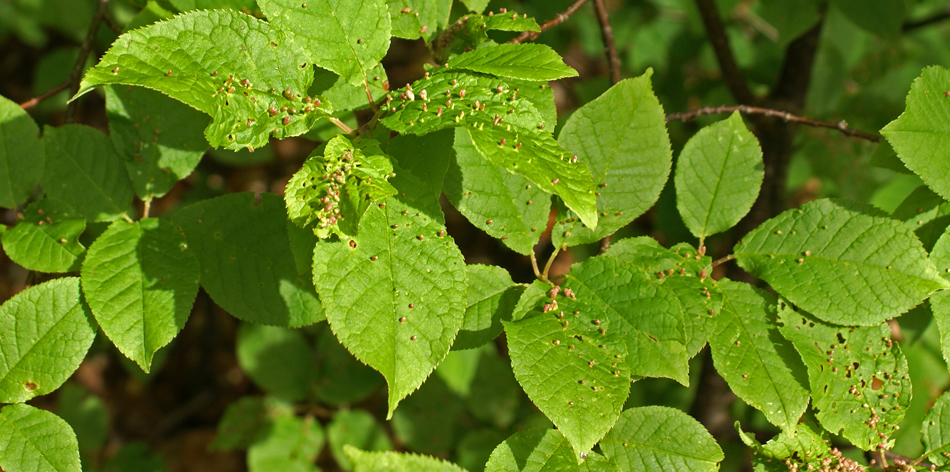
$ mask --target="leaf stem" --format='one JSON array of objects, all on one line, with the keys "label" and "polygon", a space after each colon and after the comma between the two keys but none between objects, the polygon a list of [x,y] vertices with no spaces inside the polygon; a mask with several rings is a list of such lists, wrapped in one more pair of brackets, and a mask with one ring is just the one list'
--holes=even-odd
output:
[{"label": "leaf stem", "polygon": [[877,135],[850,128],[845,120],[837,122],[821,121],[799,116],[780,110],[743,105],[721,106],[700,108],[692,111],[671,114],[666,116],[666,121],[688,121],[700,116],[738,112],[749,115],[762,115],[779,118],[785,121],[800,124],[837,130],[847,136],[861,138],[873,142],[880,142],[882,138]]},{"label": "leaf stem", "polygon": [[[91,51],[95,41],[95,37],[99,27],[106,13],[109,0],[98,0],[97,7],[95,13],[86,36],[81,46],[80,53],[74,66],[69,78],[70,88],[70,95],[74,96],[78,90],[85,63]],[[67,107],[65,119],[65,123],[71,123],[75,121],[75,115],[78,104],[78,101],[71,101]]]},{"label": "leaf stem", "polygon": [[355,131],[337,118],[329,115],[328,120],[344,132],[349,135],[353,135]]},{"label": "leaf stem", "polygon": [[735,259],[735,254],[731,254],[716,260],[712,262],[711,267],[714,268],[722,264]]},{"label": "leaf stem", "polygon": [[371,107],[374,112],[378,112],[379,108],[372,96],[372,93],[368,81],[364,75],[363,86],[364,90],[366,94],[367,99]]},{"label": "leaf stem", "polygon": [[148,199],[143,201],[143,213],[142,218],[144,219],[149,217],[150,209],[151,199]]},{"label": "leaf stem", "polygon": [[540,25],[539,31],[535,32],[524,32],[507,43],[516,44],[534,40],[538,37],[540,33],[564,22],[582,6],[589,0],[577,0],[565,10],[559,13],[553,18]]},{"label": "leaf stem", "polygon": [[532,251],[530,255],[530,258],[532,266],[533,271],[536,277],[536,278],[541,279],[541,273],[538,266],[536,256],[534,252]]},{"label": "leaf stem", "polygon": [[541,275],[541,280],[545,281],[549,281],[548,275],[551,267],[553,263],[561,249],[560,247],[555,247],[555,248],[548,260]]},{"label": "leaf stem", "polygon": [[56,94],[70,87],[71,83],[68,78],[66,81],[44,93],[19,104],[20,108],[25,110],[33,107]]}]

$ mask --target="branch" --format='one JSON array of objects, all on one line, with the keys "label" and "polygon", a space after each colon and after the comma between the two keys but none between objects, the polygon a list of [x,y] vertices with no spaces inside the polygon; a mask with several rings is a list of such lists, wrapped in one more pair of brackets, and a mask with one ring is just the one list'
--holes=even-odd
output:
[{"label": "branch", "polygon": [[613,32],[610,24],[606,7],[603,0],[594,0],[594,4],[601,30],[608,62],[608,68],[610,75],[612,84],[618,83],[621,78],[621,64],[616,47]]},{"label": "branch", "polygon": [[950,19],[950,3],[944,7],[944,11],[937,13],[930,17],[914,21],[909,21],[903,25],[902,30],[905,33],[949,19]]},{"label": "branch", "polygon": [[[74,96],[78,90],[84,66],[93,46],[96,34],[106,12],[109,0],[98,0],[97,7],[86,37],[82,43],[80,53],[74,66],[69,78],[70,88],[70,96]],[[65,121],[67,123],[74,122],[76,109],[78,105],[78,101],[71,101],[67,107]]]},{"label": "branch", "polygon": [[116,35],[120,35],[123,33],[123,29],[107,14],[103,18],[106,24]]},{"label": "branch", "polygon": [[739,103],[746,104],[753,103],[755,99],[745,79],[744,75],[739,68],[732,53],[722,21],[718,13],[714,0],[695,0],[707,32],[708,37],[714,49],[722,73],[723,79],[735,100]]},{"label": "branch", "polygon": [[30,109],[43,101],[70,87],[71,83],[68,78],[66,81],[46,92],[36,97],[30,99],[20,104],[21,109]]},{"label": "branch", "polygon": [[688,112],[676,113],[667,116],[665,121],[688,121],[699,116],[730,113],[737,111],[749,115],[761,115],[779,118],[788,122],[836,130],[848,136],[860,138],[873,142],[880,142],[882,138],[880,136],[848,127],[847,122],[843,120],[838,122],[820,121],[795,115],[785,111],[742,105],[732,106],[706,107]]},{"label": "branch", "polygon": [[332,116],[327,119],[345,133],[352,136],[354,134],[354,130],[344,123],[337,118]]},{"label": "branch", "polygon": [[711,263],[711,267],[714,268],[722,264],[735,259],[735,255],[734,254],[730,254],[714,261]]},{"label": "branch", "polygon": [[576,11],[589,0],[576,0],[575,2],[562,12],[557,14],[556,16],[540,25],[540,30],[536,32],[524,32],[508,42],[516,44],[534,40],[544,31],[560,24],[567,20]]}]

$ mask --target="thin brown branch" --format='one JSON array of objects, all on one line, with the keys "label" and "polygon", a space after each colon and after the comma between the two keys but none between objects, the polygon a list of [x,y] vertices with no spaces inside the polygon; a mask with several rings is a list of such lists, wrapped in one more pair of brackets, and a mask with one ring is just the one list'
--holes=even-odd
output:
[{"label": "thin brown branch", "polygon": [[594,0],[595,9],[601,29],[601,32],[605,47],[605,52],[607,56],[608,66],[612,84],[618,83],[621,78],[621,64],[616,47],[612,28],[609,22],[609,17],[604,0]]},{"label": "thin brown branch", "polygon": [[123,28],[118,25],[110,15],[106,14],[103,19],[108,27],[117,35],[121,35],[123,32]]},{"label": "thin brown branch", "polygon": [[849,127],[846,121],[842,120],[838,122],[821,121],[795,115],[784,111],[743,105],[729,106],[707,107],[687,112],[677,113],[666,116],[666,121],[688,121],[699,116],[730,113],[737,111],[749,115],[761,115],[779,118],[787,122],[836,130],[845,135],[859,138],[874,142],[880,142],[882,138],[877,135],[854,129]]},{"label": "thin brown branch", "polygon": [[553,18],[545,22],[540,25],[540,30],[535,32],[523,32],[522,34],[511,40],[507,43],[521,43],[534,40],[544,31],[560,24],[567,20],[572,15],[589,0],[577,0],[565,10],[559,13]]},{"label": "thin brown branch", "polygon": [[35,106],[45,100],[70,87],[70,81],[67,79],[66,81],[44,93],[36,97],[30,99],[20,104],[21,109],[29,109]]},{"label": "thin brown branch", "polygon": [[[86,36],[81,46],[80,54],[74,66],[69,78],[70,86],[70,95],[74,96],[79,89],[80,81],[86,61],[94,45],[96,34],[106,12],[109,0],[98,0],[97,7],[95,13]],[[78,103],[77,101],[71,101],[67,107],[65,119],[66,124],[75,121],[75,114]]]},{"label": "thin brown branch", "polygon": [[721,19],[714,0],[695,0],[707,32],[707,36],[712,45],[722,72],[723,79],[733,97],[739,104],[754,104],[755,98],[735,60]]},{"label": "thin brown branch", "polygon": [[902,31],[906,33],[914,30],[950,19],[950,3],[942,11],[926,18],[905,23],[902,27]]}]

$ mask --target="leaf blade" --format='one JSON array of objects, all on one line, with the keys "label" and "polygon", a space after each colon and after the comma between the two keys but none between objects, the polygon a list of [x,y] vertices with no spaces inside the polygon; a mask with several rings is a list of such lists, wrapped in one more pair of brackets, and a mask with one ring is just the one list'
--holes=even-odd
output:
[{"label": "leaf blade", "polygon": [[23,404],[6,405],[0,412],[0,467],[9,471],[46,470],[58,472],[77,472],[81,470],[78,444],[75,433],[65,421],[50,412]]},{"label": "leaf blade", "polygon": [[548,46],[534,43],[524,44],[502,44],[478,48],[451,58],[445,65],[450,69],[462,69],[504,77],[534,81],[548,81],[577,76],[577,72],[565,64],[559,55]]},{"label": "leaf blade", "polygon": [[605,457],[612,463],[616,464],[620,470],[677,470],[693,472],[715,472],[719,468],[718,463],[724,459],[723,452],[711,435],[699,422],[680,411],[672,408],[657,406],[649,406],[625,410],[616,424],[600,444]]},{"label": "leaf blade", "polygon": [[39,138],[39,128],[30,116],[16,103],[0,95],[0,136],[3,136],[3,146],[0,146],[0,201],[0,207],[13,208],[26,202],[36,185],[42,177],[46,159],[43,143]]}]

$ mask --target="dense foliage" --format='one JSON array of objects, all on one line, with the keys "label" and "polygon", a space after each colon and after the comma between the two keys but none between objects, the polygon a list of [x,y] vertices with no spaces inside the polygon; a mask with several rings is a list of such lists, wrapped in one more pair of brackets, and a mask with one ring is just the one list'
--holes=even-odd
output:
[{"label": "dense foliage", "polygon": [[[29,104],[0,97],[0,201],[16,219],[1,227],[3,249],[11,261],[29,271],[27,286],[0,305],[0,464],[6,472],[165,469],[160,457],[140,442],[107,448],[108,420],[102,401],[68,379],[97,352],[121,352],[131,376],[161,370],[168,348],[200,306],[216,305],[241,322],[235,332],[235,361],[260,391],[232,401],[220,417],[212,449],[246,451],[247,470],[453,471],[818,470],[929,470],[950,468],[950,268],[950,76],[946,29],[924,18],[943,2],[900,0],[649,1],[587,6],[440,0],[174,0],[108,7],[103,0],[79,28],[65,21],[41,25],[25,1],[0,5],[8,41],[42,44],[48,30],[89,32],[78,55],[63,125],[51,120],[62,108],[28,115]],[[273,189],[229,192],[194,183],[210,146],[217,162],[247,165],[283,142],[314,143]],[[412,44],[427,46],[424,66],[402,84],[389,79],[386,54]],[[124,19],[101,57],[83,68],[104,20]],[[74,122],[83,102],[100,104],[109,132]],[[496,256],[478,259],[465,246],[470,233],[486,234]],[[612,81],[583,67],[585,61],[601,61],[602,33]],[[576,44],[543,30],[577,31]],[[683,116],[666,112],[728,103]],[[36,398],[56,391],[56,409]],[[529,281],[513,261],[532,265]]]}]

